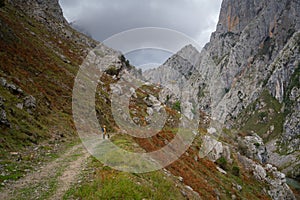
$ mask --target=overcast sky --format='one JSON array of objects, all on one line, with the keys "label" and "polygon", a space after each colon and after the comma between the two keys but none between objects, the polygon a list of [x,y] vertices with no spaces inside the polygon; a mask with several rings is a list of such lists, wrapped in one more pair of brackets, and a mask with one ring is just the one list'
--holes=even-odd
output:
[{"label": "overcast sky", "polygon": [[[80,21],[79,24],[85,28],[96,40],[103,41],[113,35],[133,28],[150,27],[158,27],[172,29],[184,33],[198,42],[200,47],[204,46],[209,40],[210,34],[215,30],[222,0],[60,0],[61,5],[66,19],[70,22],[76,21]],[[156,58],[159,60],[155,60],[154,56],[150,56],[153,62],[155,62],[166,58]],[[136,62],[134,58],[137,56],[128,55],[131,59],[131,61]],[[133,63],[136,64],[145,64],[143,63]],[[139,61],[144,59],[138,58]]]}]

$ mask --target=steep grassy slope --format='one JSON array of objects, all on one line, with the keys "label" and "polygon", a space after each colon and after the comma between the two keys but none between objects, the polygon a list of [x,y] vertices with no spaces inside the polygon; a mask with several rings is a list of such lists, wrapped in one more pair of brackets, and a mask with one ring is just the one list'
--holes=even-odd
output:
[{"label": "steep grassy slope", "polygon": [[[6,2],[4,7],[0,7],[0,111],[1,115],[0,126],[0,167],[1,173],[0,178],[0,182],[7,181],[11,179],[18,179],[35,164],[50,159],[52,154],[55,158],[57,151],[63,151],[65,145],[60,145],[61,142],[68,141],[76,139],[76,134],[72,116],[72,97],[73,83],[79,67],[89,49],[98,43],[84,36],[70,28],[67,24],[58,24],[55,26],[51,26],[46,22],[42,23],[34,18],[29,16],[18,7],[13,6],[13,4]],[[26,107],[26,101],[29,97],[34,100],[29,103],[29,107]],[[107,102],[103,101],[99,107],[108,107]],[[108,125],[112,120],[107,120]]]},{"label": "steep grassy slope", "polygon": [[[52,32],[46,29],[47,28],[8,4],[0,11],[1,35],[0,45],[1,47],[0,61],[1,69],[0,75],[10,83],[19,87],[24,91],[24,95],[16,95],[10,91],[1,86],[1,96],[6,100],[4,104],[7,114],[8,121],[11,121],[11,127],[6,127],[1,124],[2,140],[1,147],[8,147],[12,148],[26,145],[30,142],[37,142],[37,140],[58,134],[62,134],[71,135],[74,129],[72,124],[71,113],[71,100],[73,80],[81,60],[81,48],[71,41],[59,36]],[[25,95],[31,95],[35,97],[37,101],[36,109],[31,115],[24,109],[20,109],[16,108],[17,103],[22,103],[23,99]]]}]

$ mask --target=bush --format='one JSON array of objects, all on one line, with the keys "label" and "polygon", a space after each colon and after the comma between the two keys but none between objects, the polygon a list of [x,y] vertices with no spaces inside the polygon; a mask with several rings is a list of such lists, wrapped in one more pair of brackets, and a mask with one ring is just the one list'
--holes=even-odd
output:
[{"label": "bush", "polygon": [[257,147],[255,148],[259,148],[260,146],[260,144],[259,143],[255,143],[253,144]]},{"label": "bush", "polygon": [[176,101],[173,105],[172,107],[174,110],[181,111],[181,102],[180,101]]},{"label": "bush", "polygon": [[117,76],[118,75],[120,70],[118,69],[114,66],[110,66],[106,71],[105,69],[105,73],[106,73],[112,76],[116,75]]},{"label": "bush", "polygon": [[124,62],[126,66],[131,69],[130,61],[126,59],[124,55],[121,55],[119,58],[123,64]]},{"label": "bush", "polygon": [[232,174],[238,177],[240,174],[240,168],[237,166],[233,166],[232,169]]},{"label": "bush", "polygon": [[216,159],[216,163],[223,169],[226,170],[227,168],[227,161],[223,156],[221,157],[217,160]]},{"label": "bush", "polygon": [[5,0],[0,0],[0,8],[5,6]]}]

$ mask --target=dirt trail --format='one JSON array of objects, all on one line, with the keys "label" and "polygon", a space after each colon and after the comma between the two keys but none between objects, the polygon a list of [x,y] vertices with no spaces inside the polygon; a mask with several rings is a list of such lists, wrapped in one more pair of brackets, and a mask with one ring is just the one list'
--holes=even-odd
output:
[{"label": "dirt trail", "polygon": [[28,175],[12,184],[7,186],[0,194],[0,199],[56,199],[54,200],[61,199],[72,184],[77,182],[78,177],[85,165],[89,154],[86,150],[82,145],[83,144],[79,144],[74,146],[69,149],[58,158],[51,162],[47,163],[43,166],[39,170]]}]

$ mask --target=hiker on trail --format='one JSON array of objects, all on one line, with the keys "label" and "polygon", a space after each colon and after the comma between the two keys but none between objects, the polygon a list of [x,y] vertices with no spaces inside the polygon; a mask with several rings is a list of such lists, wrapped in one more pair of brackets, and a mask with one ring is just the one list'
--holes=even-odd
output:
[{"label": "hiker on trail", "polygon": [[106,134],[109,139],[110,137],[110,136],[107,132],[106,125],[104,125],[102,129],[103,133],[103,139],[105,139],[105,136]]}]

